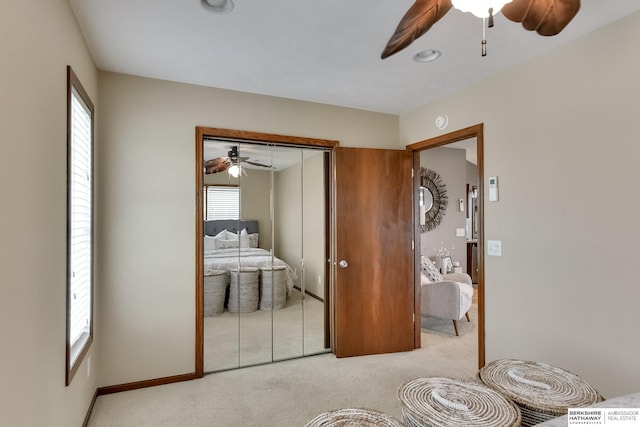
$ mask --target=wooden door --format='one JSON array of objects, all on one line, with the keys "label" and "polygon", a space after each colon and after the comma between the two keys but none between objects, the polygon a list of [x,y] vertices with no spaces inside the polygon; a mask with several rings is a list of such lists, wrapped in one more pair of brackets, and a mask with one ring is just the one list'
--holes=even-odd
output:
[{"label": "wooden door", "polygon": [[[413,235],[411,153],[407,151],[372,149],[336,148],[336,242],[335,321],[335,352],[338,357],[405,351],[414,349],[414,280],[413,251],[411,245]],[[349,265],[340,267],[343,260]]]}]

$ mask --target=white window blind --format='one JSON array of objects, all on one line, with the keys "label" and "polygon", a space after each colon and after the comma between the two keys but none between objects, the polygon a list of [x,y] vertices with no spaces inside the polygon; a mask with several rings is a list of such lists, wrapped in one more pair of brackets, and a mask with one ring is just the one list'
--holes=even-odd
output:
[{"label": "white window blind", "polygon": [[204,214],[205,220],[236,219],[240,218],[240,187],[218,186],[213,186],[209,185],[204,187]]},{"label": "white window blind", "polygon": [[69,343],[71,347],[71,363],[75,362],[84,344],[89,337],[91,329],[92,255],[92,112],[74,88],[72,88],[70,126],[71,134],[69,151],[69,228],[69,293],[68,299],[69,313]]}]

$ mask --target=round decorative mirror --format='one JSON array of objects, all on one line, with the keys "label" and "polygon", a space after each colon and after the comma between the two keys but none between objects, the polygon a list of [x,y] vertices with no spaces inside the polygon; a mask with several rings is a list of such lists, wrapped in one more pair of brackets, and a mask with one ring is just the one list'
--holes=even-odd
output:
[{"label": "round decorative mirror", "polygon": [[433,205],[433,195],[429,189],[421,186],[420,189],[420,206],[424,206],[424,213],[428,212],[432,209]]},{"label": "round decorative mirror", "polygon": [[434,229],[440,224],[446,212],[448,201],[446,186],[440,175],[432,169],[424,168],[420,168],[420,216],[424,215],[424,221],[421,217],[420,224],[420,232],[423,233]]}]

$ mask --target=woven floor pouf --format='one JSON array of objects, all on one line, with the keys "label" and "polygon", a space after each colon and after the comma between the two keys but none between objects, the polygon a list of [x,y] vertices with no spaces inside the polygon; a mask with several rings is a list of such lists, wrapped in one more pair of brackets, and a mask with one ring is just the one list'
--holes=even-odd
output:
[{"label": "woven floor pouf", "polygon": [[439,377],[425,377],[412,380],[402,385],[398,390],[398,397],[401,403],[404,422],[407,427],[420,427],[424,426],[435,427],[505,427],[520,426],[521,417],[518,407],[507,398],[478,382]]},{"label": "woven floor pouf", "polygon": [[204,283],[204,316],[212,316],[217,314],[221,314],[224,310],[224,306],[227,288],[229,283],[229,277],[225,270],[205,270]]},{"label": "woven floor pouf", "polygon": [[478,371],[478,378],[484,384],[514,401],[521,410],[523,426],[531,426],[568,413],[568,408],[589,406],[602,400],[597,391],[588,383],[577,375],[557,367],[542,363],[509,359],[501,359],[489,363]]},{"label": "woven floor pouf", "polygon": [[230,270],[230,286],[228,306],[229,313],[245,313],[257,311],[259,302],[259,269],[246,267],[240,270]]},{"label": "woven floor pouf", "polygon": [[358,408],[346,408],[326,412],[319,415],[305,425],[305,427],[375,427],[379,426],[384,427],[403,427],[402,423],[393,417],[384,413],[374,410]]},{"label": "woven floor pouf", "polygon": [[271,268],[260,268],[260,300],[259,307],[261,310],[280,309],[284,308],[286,301],[286,295],[287,291],[286,284],[286,266],[275,266]]}]

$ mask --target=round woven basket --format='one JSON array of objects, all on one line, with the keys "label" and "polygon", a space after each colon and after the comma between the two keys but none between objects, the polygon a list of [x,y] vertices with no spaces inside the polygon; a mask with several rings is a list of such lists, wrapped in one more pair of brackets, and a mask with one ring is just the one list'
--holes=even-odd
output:
[{"label": "round woven basket", "polygon": [[404,422],[407,427],[431,426],[444,427],[456,426],[465,427],[503,427],[520,426],[521,416],[518,407],[507,398],[478,382],[439,377],[425,377],[412,380],[402,385],[398,390],[398,397],[401,403]]},{"label": "round woven basket", "polygon": [[286,266],[278,266],[271,268],[262,268],[260,271],[260,299],[259,308],[263,310],[280,309],[284,308],[286,301]]},{"label": "round woven basket", "polygon": [[259,270],[256,268],[243,268],[242,270],[230,270],[230,282],[228,308],[229,312],[236,313],[246,313],[258,310],[259,296]]},{"label": "round woven basket", "polygon": [[568,408],[589,406],[603,399],[596,390],[583,379],[572,373],[557,367],[542,363],[508,359],[501,359],[489,363],[478,371],[478,378],[484,384],[514,401],[520,407],[523,426],[531,426],[568,413]]},{"label": "round woven basket", "polygon": [[384,413],[374,410],[358,408],[345,408],[322,413],[306,424],[305,427],[345,426],[358,427],[375,427],[379,426],[386,427],[403,427],[402,423],[393,417]]},{"label": "round woven basket", "polygon": [[221,314],[224,310],[224,306],[226,294],[226,290],[229,283],[229,278],[225,270],[206,270],[204,273],[204,316],[212,316],[217,314]]}]

